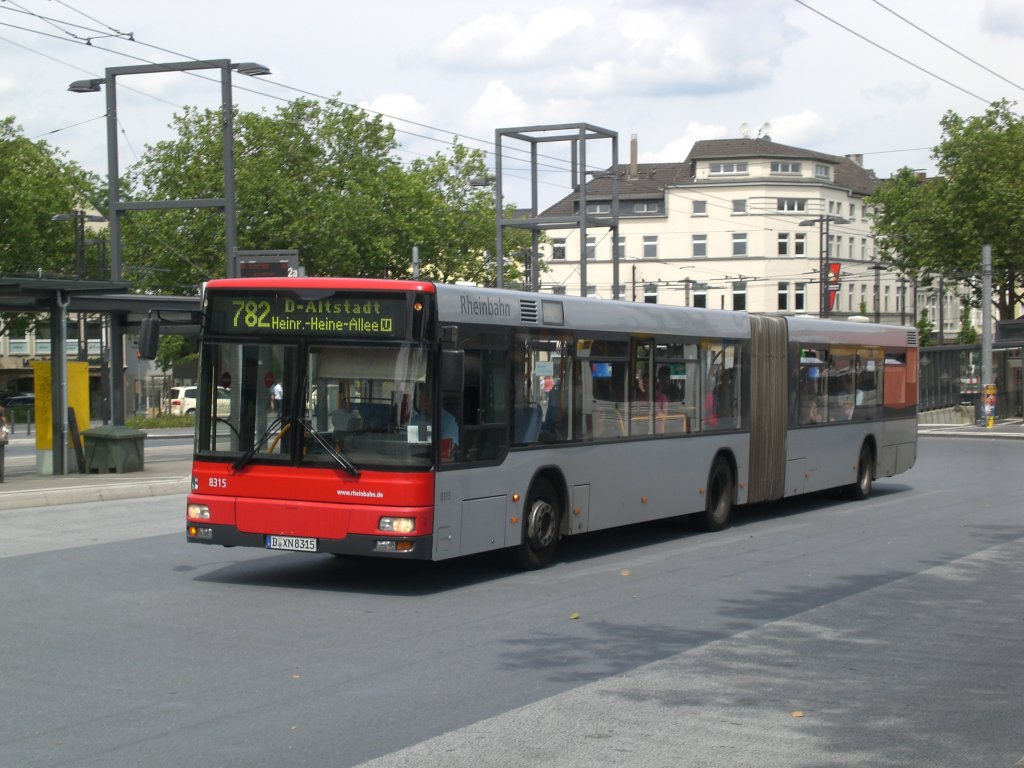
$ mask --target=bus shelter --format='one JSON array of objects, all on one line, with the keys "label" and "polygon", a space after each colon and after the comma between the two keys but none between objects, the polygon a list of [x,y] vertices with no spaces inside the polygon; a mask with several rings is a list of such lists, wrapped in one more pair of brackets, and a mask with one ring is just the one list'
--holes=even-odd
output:
[{"label": "bus shelter", "polygon": [[[0,276],[0,312],[47,314],[51,338],[51,358],[50,409],[53,440],[52,449],[52,474],[67,474],[68,417],[67,398],[67,357],[65,353],[68,313],[106,314],[112,331],[123,333],[136,331],[144,317],[157,316],[174,324],[176,333],[188,335],[198,333],[197,313],[201,302],[198,297],[159,296],[131,294],[127,283],[44,277]],[[113,424],[124,425],[124,381],[120,374],[124,360],[112,360],[111,365],[115,375],[109,376]]]}]

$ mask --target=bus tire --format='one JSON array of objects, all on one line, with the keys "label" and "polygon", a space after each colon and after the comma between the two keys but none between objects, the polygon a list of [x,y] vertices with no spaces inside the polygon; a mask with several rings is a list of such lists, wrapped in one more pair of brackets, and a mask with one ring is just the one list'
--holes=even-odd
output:
[{"label": "bus tire", "polygon": [[853,500],[865,500],[870,496],[872,488],[874,457],[872,448],[865,442],[861,448],[858,460],[856,481],[845,488],[846,496]]},{"label": "bus tire", "polygon": [[551,561],[559,538],[561,515],[560,505],[557,495],[549,481],[543,478],[537,478],[533,483],[527,498],[522,525],[522,543],[511,551],[515,565],[524,570],[535,570],[543,567]]},{"label": "bus tire", "polygon": [[722,530],[730,525],[735,492],[734,476],[731,464],[724,456],[719,455],[714,459],[709,474],[705,494],[705,510],[700,517],[701,528],[710,532]]}]

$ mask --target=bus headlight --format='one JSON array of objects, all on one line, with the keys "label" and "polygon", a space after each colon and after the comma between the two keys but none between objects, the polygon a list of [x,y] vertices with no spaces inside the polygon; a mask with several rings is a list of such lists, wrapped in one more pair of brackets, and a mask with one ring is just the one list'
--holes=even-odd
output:
[{"label": "bus headlight", "polygon": [[210,520],[210,510],[207,505],[190,503],[187,507],[186,513],[187,519],[194,520]]},{"label": "bus headlight", "polygon": [[381,517],[378,526],[379,530],[393,532],[401,534],[410,534],[415,532],[415,518],[397,517]]}]

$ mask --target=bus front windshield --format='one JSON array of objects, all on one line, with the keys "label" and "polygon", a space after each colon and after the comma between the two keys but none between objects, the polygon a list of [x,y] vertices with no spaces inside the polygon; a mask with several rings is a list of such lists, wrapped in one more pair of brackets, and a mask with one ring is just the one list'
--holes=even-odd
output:
[{"label": "bus front windshield", "polygon": [[432,386],[427,347],[410,343],[367,344],[264,344],[210,341],[203,347],[202,377],[210,391],[219,393],[201,401],[196,450],[201,456],[220,455],[241,467],[252,462],[296,463],[305,466],[339,467],[354,474],[364,469],[428,469],[434,457],[433,429],[422,423],[415,410],[417,391]]}]

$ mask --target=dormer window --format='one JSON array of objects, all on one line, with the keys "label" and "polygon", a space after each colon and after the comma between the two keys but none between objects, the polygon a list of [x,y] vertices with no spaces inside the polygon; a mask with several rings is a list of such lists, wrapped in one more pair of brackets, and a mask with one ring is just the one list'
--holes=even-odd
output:
[{"label": "dormer window", "polygon": [[802,171],[802,167],[800,162],[779,161],[773,161],[771,164],[771,174],[781,174],[800,175]]},{"label": "dormer window", "polygon": [[831,180],[831,170],[830,166],[822,164],[815,164],[815,174],[816,178],[827,180]]},{"label": "dormer window", "polygon": [[609,214],[611,211],[611,207],[610,203],[604,202],[599,203],[587,203],[586,208],[586,212],[589,214]]},{"label": "dormer window", "polygon": [[718,162],[710,164],[710,175],[741,175],[748,173],[748,166],[747,162]]}]

